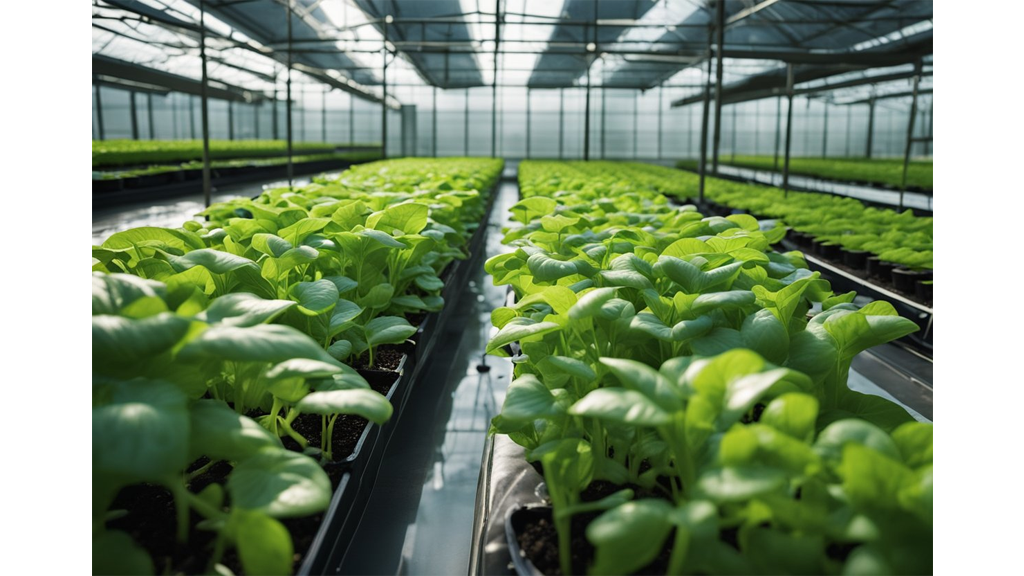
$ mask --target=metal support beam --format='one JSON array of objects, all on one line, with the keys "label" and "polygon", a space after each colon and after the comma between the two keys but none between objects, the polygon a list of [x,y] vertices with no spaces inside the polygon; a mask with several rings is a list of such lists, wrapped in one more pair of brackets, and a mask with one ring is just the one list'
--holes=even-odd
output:
[{"label": "metal support beam", "polygon": [[601,136],[600,157],[603,161],[606,157],[606,123],[607,125],[606,112],[607,108],[606,97],[607,91],[604,85],[604,74],[602,70],[601,102]]},{"label": "metal support beam", "polygon": [[491,143],[491,157],[497,157],[497,100],[498,70],[500,38],[500,34],[501,12],[500,8],[501,4],[500,0],[496,0],[495,7],[495,36],[492,87]]},{"label": "metal support beam", "polygon": [[[154,127],[154,119],[152,103],[152,93],[147,93],[147,113],[148,127],[149,139],[152,140],[156,139]],[[194,121],[193,123],[193,132],[192,139],[195,139],[194,134]],[[192,97],[190,97],[190,104],[192,101]]]},{"label": "metal support beam", "polygon": [[755,142],[754,151],[754,155],[759,155],[759,140],[760,112],[760,100],[755,101],[755,113],[754,130]]},{"label": "metal support beam", "polygon": [[591,89],[591,82],[590,69],[592,62],[587,66],[586,75],[585,110],[584,123],[584,143],[583,158],[585,161],[589,160],[590,144]]},{"label": "metal support beam", "polygon": [[260,102],[253,104],[253,111],[254,129],[253,138],[259,139],[259,117],[263,104],[262,100]]},{"label": "metal support beam", "polygon": [[431,148],[433,157],[437,158],[437,121],[438,117],[437,98],[437,93],[438,89],[435,85],[432,90],[432,128],[431,132],[432,138],[432,144]]},{"label": "metal support beam", "polygon": [[663,104],[663,95],[664,87],[659,85],[658,117],[657,118],[658,129],[657,140],[657,153],[656,158],[660,160],[662,156],[662,141],[663,133],[662,126]]},{"label": "metal support beam", "polygon": [[137,114],[136,99],[136,91],[128,91],[130,102],[129,110],[131,118],[131,124],[132,140],[139,140],[139,130]]},{"label": "metal support beam", "polygon": [[275,140],[279,140],[278,101],[276,74],[276,64],[275,66],[275,80],[273,92],[272,109],[272,138]]},{"label": "metal support beam", "polygon": [[563,159],[564,133],[564,88],[560,88],[559,91],[560,100],[559,113],[559,145],[558,158]]},{"label": "metal support beam", "polygon": [[209,207],[211,203],[211,175],[209,145],[209,121],[207,88],[208,84],[207,65],[207,59],[205,47],[205,0],[200,0],[200,45],[201,67],[201,123],[203,143],[203,166],[202,175],[204,202],[205,207]]},{"label": "metal support beam", "polygon": [[715,0],[717,13],[716,23],[717,43],[715,52],[716,56],[715,111],[715,117],[713,143],[713,156],[712,169],[713,173],[718,173],[719,155],[721,132],[722,90],[725,22],[725,0]]},{"label": "metal support beam", "polygon": [[780,95],[777,99],[777,109],[774,148],[774,159],[773,170],[778,172],[781,132],[781,112],[782,100]]},{"label": "metal support beam", "polygon": [[525,157],[530,159],[531,139],[532,134],[531,131],[531,96],[532,94],[531,89],[527,86],[526,93],[526,142]]},{"label": "metal support beam", "polygon": [[100,86],[97,82],[97,80],[94,76],[94,85],[93,83],[97,111],[98,135],[100,140],[105,140],[105,131],[102,107],[101,90]]},{"label": "metal support beam", "polygon": [[353,94],[349,93],[350,100],[349,111],[349,144],[355,144],[355,127],[354,123],[355,117],[354,109],[355,107],[356,98]]},{"label": "metal support beam", "polygon": [[700,149],[700,155],[698,167],[699,179],[698,200],[700,204],[704,204],[705,188],[705,183],[707,168],[707,148],[711,81],[711,67],[713,61],[711,57],[712,43],[714,29],[709,21],[708,37],[707,77],[705,81],[703,97]]},{"label": "metal support beam", "polygon": [[929,156],[932,152],[933,138],[933,126],[934,100],[933,98],[929,104],[928,119],[928,127],[927,138],[925,146],[925,154]]},{"label": "metal support beam", "polygon": [[909,164],[913,141],[913,134],[917,112],[918,91],[922,67],[922,63],[920,60],[915,63],[915,69],[916,73],[913,80],[913,94],[907,130],[907,135],[903,162],[898,211],[903,211],[904,198]]},{"label": "metal support beam", "polygon": [[876,103],[874,97],[868,100],[869,110],[869,115],[867,133],[867,137],[865,157],[869,159],[872,157],[873,140],[874,124]]},{"label": "metal support beam", "polygon": [[[195,114],[195,96],[189,95],[188,99],[189,105],[190,131],[190,138],[195,141],[196,137]],[[152,117],[150,120],[151,127],[152,129]]]},{"label": "metal support beam", "polygon": [[469,147],[470,130],[469,125],[470,114],[469,105],[469,89],[468,86],[465,90],[464,109],[464,156],[469,156]]},{"label": "metal support beam", "polygon": [[845,157],[849,157],[851,152],[850,148],[851,136],[852,111],[852,107],[847,107],[846,140]]},{"label": "metal support beam", "polygon": [[300,92],[299,104],[300,128],[300,137],[299,141],[303,142],[307,141],[305,132],[306,124],[305,118],[306,114],[305,99],[306,88],[304,84]]},{"label": "metal support beam", "polygon": [[633,158],[636,159],[638,151],[639,125],[639,116],[638,112],[639,102],[639,91],[634,91],[634,127],[633,150]]},{"label": "metal support beam", "polygon": [[793,97],[793,90],[794,76],[792,64],[787,64],[787,99],[788,103],[787,110],[787,119],[785,145],[785,155],[783,173],[783,183],[784,197],[788,197],[789,173],[792,135]]},{"label": "metal support beam", "polygon": [[175,139],[179,139],[179,132],[178,111],[177,106],[174,102],[173,95],[169,95],[169,100],[171,101],[172,119],[172,123],[174,131],[173,133]]},{"label": "metal support beam", "polygon": [[822,149],[822,157],[827,157],[828,128],[828,111],[829,103],[826,99],[823,102],[824,107],[823,124]]},{"label": "metal support beam", "polygon": [[288,0],[286,7],[287,31],[287,62],[286,85],[286,129],[287,151],[287,176],[290,189],[293,185],[294,176],[293,155],[292,98],[291,84],[293,36],[292,27],[292,11],[294,7],[294,0]]},{"label": "metal support beam", "polygon": [[327,116],[326,97],[328,89],[326,85],[322,93],[322,115],[321,113],[322,123],[321,129],[322,135],[322,140],[325,144],[327,141]]},{"label": "metal support beam", "polygon": [[228,140],[234,140],[234,104],[231,100],[228,103]]},{"label": "metal support beam", "polygon": [[382,158],[388,158],[387,141],[387,82],[388,54],[387,45],[389,16],[384,19],[382,28],[383,32],[383,37],[382,54],[383,58],[382,73],[382,123],[381,127],[382,131],[381,139],[382,145]]},{"label": "metal support beam", "polygon": [[738,104],[734,104],[732,110],[731,142],[730,161],[734,162],[735,160],[737,144],[737,135],[736,131],[737,123],[737,110]]}]

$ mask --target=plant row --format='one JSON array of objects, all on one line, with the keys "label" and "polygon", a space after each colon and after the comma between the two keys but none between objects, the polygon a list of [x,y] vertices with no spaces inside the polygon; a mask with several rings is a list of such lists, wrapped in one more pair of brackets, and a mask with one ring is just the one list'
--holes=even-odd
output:
[{"label": "plant row", "polygon": [[[92,164],[94,169],[112,167],[178,163],[203,160],[203,140],[92,140]],[[283,156],[287,155],[287,140],[209,140],[210,158],[219,160]],[[318,142],[293,142],[292,147],[295,154],[308,154],[333,152],[340,144]],[[347,144],[346,147],[370,147],[374,144]]]},{"label": "plant row", "polygon": [[[194,171],[203,169],[203,161],[192,161],[174,165],[157,165],[135,169],[94,172],[94,179],[111,180],[123,179],[184,171]],[[295,164],[336,160],[335,161],[357,162],[375,160],[380,158],[380,152],[338,152],[293,156],[291,161]],[[287,157],[276,157],[272,158],[246,158],[230,160],[219,160],[211,162],[211,170],[230,168],[250,168],[280,166],[288,163]]]},{"label": "plant row", "polygon": [[491,313],[497,331],[487,347],[491,354],[514,357],[514,379],[490,431],[508,435],[543,474],[550,503],[551,538],[539,544],[532,540],[545,524],[516,535],[528,558],[545,574],[703,573],[708,574],[793,573],[797,574],[930,573],[932,542],[932,425],[915,421],[901,406],[848,388],[851,360],[861,351],[918,330],[884,301],[856,307],[853,293],[835,294],[818,273],[809,271],[800,252],[774,252],[786,229],[777,226],[763,231],[751,215],[703,216],[692,206],[674,207],[658,190],[670,186],[662,169],[631,164],[527,161],[519,165],[522,200],[510,209],[517,225],[505,231],[504,241],[512,250],[485,263],[496,284],[514,289],[515,303]]},{"label": "plant row", "polygon": [[[414,191],[398,192],[341,183],[269,190],[255,199],[239,199],[214,205],[202,213],[207,222],[190,221],[176,229],[145,227],[117,233],[93,249],[93,553],[95,573],[209,573],[286,574],[291,572],[297,550],[291,532],[309,525],[327,507],[341,474],[333,463],[347,456],[366,421],[382,424],[394,409],[381,390],[370,377],[389,367],[426,313],[443,308],[441,275],[452,261],[467,257],[465,242],[485,213],[487,194],[503,168],[500,160],[409,160],[379,162],[367,169],[385,174],[393,168],[429,174]],[[466,188],[438,189],[437,182],[465,182],[474,177],[485,193]]]},{"label": "plant row", "polygon": [[[891,158],[878,159],[858,158],[800,158],[790,158],[790,174],[822,178],[871,185],[879,185],[897,189],[902,185],[903,160]],[[908,164],[906,188],[930,192],[933,188],[933,163],[929,160],[915,160]],[[783,159],[779,159],[777,164],[774,156],[730,156],[727,161],[720,159],[723,163],[734,166],[753,169],[781,172]],[[697,169],[697,161],[679,161],[678,168]]]}]

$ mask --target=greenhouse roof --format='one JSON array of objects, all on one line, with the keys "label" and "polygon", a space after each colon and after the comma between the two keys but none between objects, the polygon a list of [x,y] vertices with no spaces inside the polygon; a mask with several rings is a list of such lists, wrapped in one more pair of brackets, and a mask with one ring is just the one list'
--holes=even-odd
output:
[{"label": "greenhouse roof", "polygon": [[[704,81],[704,64],[713,52],[709,25],[715,18],[714,3],[693,0],[292,0],[292,62],[301,82],[321,83],[379,101],[386,86],[431,86],[457,88],[492,85],[563,88],[590,85],[644,90],[661,85],[699,87]],[[725,0],[723,95],[729,103],[773,96],[786,85],[786,63],[791,63],[802,94],[848,89],[836,99],[858,100],[876,93],[872,85],[896,81],[895,93],[905,89],[915,61],[928,58],[924,76],[929,76],[932,47],[932,2],[928,0]],[[199,0],[97,0],[93,7],[94,54],[191,78],[199,78],[198,40]],[[214,67],[210,77],[228,87],[269,95],[281,75],[288,51],[287,0],[206,0],[207,46]],[[695,93],[673,103],[681,106],[701,98]]]}]

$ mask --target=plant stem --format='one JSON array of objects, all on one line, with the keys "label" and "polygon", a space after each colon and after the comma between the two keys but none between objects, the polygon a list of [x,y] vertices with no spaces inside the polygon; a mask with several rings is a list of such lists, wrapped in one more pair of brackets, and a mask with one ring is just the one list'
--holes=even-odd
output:
[{"label": "plant stem", "polygon": [[211,461],[192,472],[187,475],[186,481],[189,482],[200,476],[214,466],[220,460],[209,460]]},{"label": "plant stem", "polygon": [[169,483],[174,501],[176,517],[176,538],[179,543],[186,543],[188,539],[189,527],[189,492],[182,481],[177,480]]},{"label": "plant stem", "polygon": [[670,575],[683,573],[683,565],[685,561],[689,546],[690,535],[688,530],[682,526],[677,526],[672,551],[670,555],[667,574]]},{"label": "plant stem", "polygon": [[281,427],[285,430],[286,434],[294,440],[304,449],[308,446],[308,441],[294,430],[286,420],[278,416],[276,420],[280,422]]},{"label": "plant stem", "polygon": [[338,415],[336,414],[330,417],[329,423],[327,429],[327,433],[328,441],[327,445],[326,456],[328,460],[333,460],[333,434],[334,428]]}]

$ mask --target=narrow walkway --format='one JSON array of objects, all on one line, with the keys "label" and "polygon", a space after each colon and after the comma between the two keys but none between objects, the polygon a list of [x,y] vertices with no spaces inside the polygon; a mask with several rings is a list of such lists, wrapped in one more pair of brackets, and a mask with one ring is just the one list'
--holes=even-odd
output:
[{"label": "narrow walkway", "polygon": [[[384,454],[375,487],[348,552],[340,565],[327,568],[345,574],[465,574],[469,562],[477,485],[489,421],[500,408],[511,373],[511,362],[483,355],[491,333],[490,311],[504,304],[506,287],[495,287],[483,269],[483,260],[508,249],[500,243],[502,227],[507,225],[508,208],[519,199],[515,182],[501,182],[488,226],[485,255],[474,270],[459,302],[449,303],[456,306],[428,364],[406,404],[406,410]],[[490,369],[481,373],[477,368],[483,361]],[[506,168],[506,175],[514,172],[514,165]]]}]

